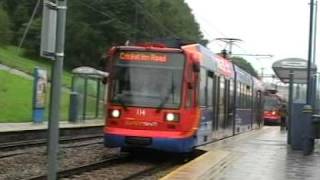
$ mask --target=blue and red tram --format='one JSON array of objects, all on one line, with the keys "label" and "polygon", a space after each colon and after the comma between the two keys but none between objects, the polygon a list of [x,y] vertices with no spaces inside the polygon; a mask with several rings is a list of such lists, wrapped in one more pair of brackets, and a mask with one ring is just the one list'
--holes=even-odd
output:
[{"label": "blue and red tram", "polygon": [[123,46],[113,47],[109,52],[107,70],[111,73],[108,82],[108,96],[106,124],[104,130],[105,147],[119,147],[123,148],[140,147],[172,152],[190,152],[196,147],[210,142],[255,128],[260,127],[262,120],[258,113],[263,112],[256,109],[261,107],[262,89],[261,83],[225,59],[213,53],[201,45],[196,44],[183,46],[179,48],[169,48],[156,44],[146,44],[138,46]]}]

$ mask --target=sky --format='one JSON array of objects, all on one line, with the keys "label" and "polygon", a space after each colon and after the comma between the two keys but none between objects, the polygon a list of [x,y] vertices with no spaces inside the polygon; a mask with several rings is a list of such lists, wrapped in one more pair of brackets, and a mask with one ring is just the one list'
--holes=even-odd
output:
[{"label": "sky", "polygon": [[[225,43],[214,40],[217,38],[238,38],[242,40],[232,47],[234,54],[261,54],[273,55],[273,57],[259,57],[241,56],[251,63],[258,73],[261,74],[261,68],[264,68],[264,74],[273,74],[272,65],[273,62],[281,59],[293,57],[307,59],[308,55],[309,23],[310,8],[309,4],[310,0],[185,0],[191,9],[196,19],[205,38],[210,41],[208,46],[213,52],[218,52],[225,47]],[[320,67],[319,63],[316,64]]]}]

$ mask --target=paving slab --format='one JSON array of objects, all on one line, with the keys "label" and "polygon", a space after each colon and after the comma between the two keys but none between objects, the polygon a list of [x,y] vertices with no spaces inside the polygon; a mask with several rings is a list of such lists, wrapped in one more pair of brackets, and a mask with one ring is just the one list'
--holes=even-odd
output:
[{"label": "paving slab", "polygon": [[215,148],[213,144],[208,146],[207,148],[217,149],[230,152],[237,157],[233,162],[214,178],[220,180],[234,180],[238,179],[255,180],[320,180],[320,150],[319,143],[316,144],[315,152],[309,156],[304,156],[301,151],[293,151],[289,145],[287,145],[287,131],[281,131],[279,127],[274,126],[272,127],[266,127],[259,132],[254,133],[247,137],[239,140],[230,141],[229,143],[225,143],[216,148]]},{"label": "paving slab", "polygon": [[226,180],[288,180],[320,180],[320,142],[316,141],[316,145],[315,152],[311,155],[305,157],[301,151],[293,151],[289,145],[287,145],[287,131],[281,130],[279,126],[267,126],[259,130],[256,130],[242,134],[200,147],[199,149],[207,151],[204,155],[182,166],[163,178],[163,180],[176,179],[189,180],[205,180],[209,179]]}]

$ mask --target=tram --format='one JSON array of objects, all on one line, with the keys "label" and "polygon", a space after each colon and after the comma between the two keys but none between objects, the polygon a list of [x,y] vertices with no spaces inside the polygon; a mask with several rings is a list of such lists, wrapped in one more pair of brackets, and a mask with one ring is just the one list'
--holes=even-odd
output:
[{"label": "tram", "polygon": [[263,95],[263,87],[261,82],[233,64],[228,60],[212,52],[199,44],[186,45],[175,48],[170,48],[160,44],[147,43],[133,46],[119,46],[109,49],[106,69],[110,74],[108,81],[108,101],[106,107],[107,115],[104,130],[104,143],[106,147],[119,147],[123,149],[138,148],[144,148],[172,152],[191,152],[196,147],[230,136],[261,127],[263,123],[262,113],[263,109],[262,99]]}]

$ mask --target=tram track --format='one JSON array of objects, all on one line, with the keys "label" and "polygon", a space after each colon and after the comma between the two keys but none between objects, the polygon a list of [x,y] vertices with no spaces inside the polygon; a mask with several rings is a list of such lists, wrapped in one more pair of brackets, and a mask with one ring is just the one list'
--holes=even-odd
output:
[{"label": "tram track", "polygon": [[[88,137],[84,137],[68,139],[68,141],[65,139],[64,143],[68,142],[69,143],[75,143],[73,142],[74,140],[76,144],[70,144],[72,145],[66,144],[62,144],[61,147],[63,149],[79,148],[82,147],[95,145],[99,144],[103,144],[103,143],[100,138],[100,136],[92,136]],[[9,148],[13,151],[12,148],[18,150],[18,149],[21,151],[15,152],[8,151],[3,151],[2,150],[3,154],[0,154],[0,159],[5,158],[21,155],[30,154],[41,153],[46,154],[46,150],[45,149],[35,150],[28,150],[22,149],[24,150],[19,149],[19,148],[28,146],[28,142],[23,142],[22,144],[18,144],[18,145],[15,143],[8,146],[3,146],[2,148],[4,148],[6,150]],[[37,144],[32,143],[32,148],[36,147],[35,145],[43,146],[45,144],[41,143]],[[85,140],[89,140],[89,142],[83,143],[80,142],[83,141],[87,141]],[[5,153],[8,152],[10,153]]]},{"label": "tram track", "polygon": [[174,162],[167,162],[154,166],[153,166],[144,170],[130,175],[122,179],[125,180],[140,180],[144,178],[148,178],[148,177],[158,173],[172,169],[172,168],[178,166],[176,165],[180,163]]},{"label": "tram track", "polygon": [[[46,144],[47,143],[47,139],[37,139],[35,140],[28,140],[16,141],[5,143],[0,143],[0,151],[10,151],[21,148],[30,147],[41,146]],[[102,138],[102,135],[100,134],[95,134],[91,135],[85,135],[79,136],[73,137],[75,136],[69,137],[61,137],[59,141],[61,144],[76,141],[80,141],[93,139],[98,138]]]},{"label": "tram track", "polygon": [[[57,175],[58,179],[89,179],[85,177],[89,177],[95,179],[104,179],[100,176],[107,176],[112,179],[133,180],[147,179],[152,176],[159,173],[168,172],[180,165],[181,165],[181,161],[173,160],[169,160],[163,159],[159,160],[141,160],[139,156],[138,158],[133,155],[129,154],[120,154],[122,155],[113,156],[97,162],[91,163],[68,169],[58,171]],[[30,180],[43,180],[48,178],[47,174],[28,178],[26,179]],[[132,167],[137,167],[133,170],[132,172]],[[131,165],[131,170],[129,169]]]},{"label": "tram track", "polygon": [[[125,156],[123,155],[121,156],[117,156],[106,158],[105,160],[101,160],[101,161],[88,164],[64,170],[60,170],[57,175],[58,175],[58,178],[68,178],[76,175],[81,174],[85,172],[89,172],[95,170],[103,168],[106,168],[115,164],[119,164],[124,162],[130,160],[128,160],[129,156]],[[47,179],[47,175],[42,175],[38,176],[29,178],[29,180],[42,180]]]}]

